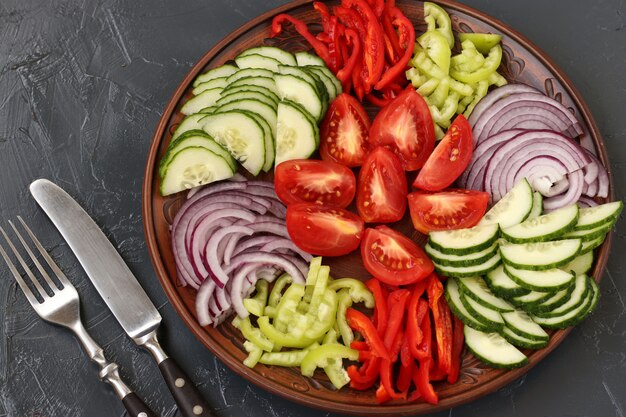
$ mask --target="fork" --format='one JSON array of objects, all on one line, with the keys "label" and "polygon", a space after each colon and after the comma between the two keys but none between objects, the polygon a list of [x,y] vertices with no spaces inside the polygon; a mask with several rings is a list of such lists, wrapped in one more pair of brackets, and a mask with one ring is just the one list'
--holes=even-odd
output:
[{"label": "fork", "polygon": [[119,375],[117,363],[110,362],[105,358],[103,349],[89,335],[80,318],[79,296],[75,288],[53,260],[21,217],[16,216],[37,249],[57,278],[61,285],[60,287],[52,280],[18,230],[10,220],[9,223],[34,265],[53,294],[49,295],[22,257],[1,226],[0,231],[15,256],[29,278],[41,301],[37,297],[28,285],[0,243],[0,253],[6,262],[9,268],[31,305],[41,318],[51,323],[65,327],[72,330],[81,343],[89,358],[99,366],[99,375],[100,379],[110,384],[122,402],[131,417],[154,417],[153,413],[139,397],[124,382]]}]

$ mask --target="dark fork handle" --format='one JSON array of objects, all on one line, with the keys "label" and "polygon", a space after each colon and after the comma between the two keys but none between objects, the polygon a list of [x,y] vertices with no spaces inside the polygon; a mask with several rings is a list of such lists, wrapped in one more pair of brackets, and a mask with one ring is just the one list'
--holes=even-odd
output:
[{"label": "dark fork handle", "polygon": [[131,392],[122,399],[123,404],[125,407],[130,417],[157,417],[136,394],[137,393]]},{"label": "dark fork handle", "polygon": [[193,382],[184,372],[172,358],[167,358],[158,365],[167,385],[177,404],[179,409],[184,417],[217,417],[211,410],[210,406],[202,396]]}]

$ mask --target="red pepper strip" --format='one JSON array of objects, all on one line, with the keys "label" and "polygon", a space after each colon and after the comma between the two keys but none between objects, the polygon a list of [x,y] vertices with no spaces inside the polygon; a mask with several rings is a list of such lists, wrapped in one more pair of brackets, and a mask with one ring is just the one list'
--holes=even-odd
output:
[{"label": "red pepper strip", "polygon": [[384,43],[383,30],[379,20],[375,13],[365,0],[342,0],[343,7],[354,7],[365,21],[366,27],[366,37],[361,39],[363,44],[363,57],[362,80],[364,89],[364,93],[369,93],[374,85],[380,80],[384,67]]},{"label": "red pepper strip", "polygon": [[401,348],[404,337],[403,332],[401,328],[403,323],[406,303],[411,293],[407,289],[402,289],[391,292],[388,297],[388,318],[389,322],[386,329],[383,341],[391,356],[391,360],[383,360],[381,366],[381,381],[388,395],[392,398],[406,398],[406,393],[399,393],[395,391],[392,382],[392,371],[393,363],[397,360],[397,356]]},{"label": "red pepper strip", "polygon": [[369,347],[365,341],[352,341],[350,344],[350,348],[360,351],[370,350],[369,349]]},{"label": "red pepper strip", "polygon": [[371,320],[362,313],[357,310],[350,308],[348,308],[346,312],[346,319],[351,328],[355,330],[361,334],[369,345],[372,355],[386,359],[390,359],[389,353]]},{"label": "red pepper strip", "polygon": [[380,18],[385,8],[385,5],[384,0],[368,0],[368,3],[376,15],[376,16]]},{"label": "red pepper strip", "polygon": [[368,389],[375,383],[379,376],[381,359],[377,357],[373,357],[362,365],[362,367],[358,371],[356,365],[350,365],[347,369],[348,375],[351,381],[351,387],[362,390]]},{"label": "red pepper strip", "polygon": [[405,333],[406,337],[404,338],[400,352],[400,357],[402,366],[408,366],[409,363],[413,361],[413,357],[410,350],[409,345],[408,325]]},{"label": "red pepper strip", "polygon": [[410,387],[413,371],[415,364],[414,360],[412,360],[406,365],[402,364],[398,377],[397,381],[397,385],[398,389],[402,392],[407,393]]},{"label": "red pepper strip", "polygon": [[456,317],[457,316],[452,315],[453,323],[453,331],[452,354],[452,361],[450,370],[448,374],[448,382],[451,384],[457,382],[459,376],[461,360],[461,354],[463,349],[464,341],[464,335],[463,331],[464,325],[462,321]]},{"label": "red pepper strip", "polygon": [[394,24],[398,27],[400,34],[400,44],[406,44],[402,57],[379,79],[374,88],[378,90],[382,89],[395,78],[399,74],[404,72],[413,53],[413,46],[415,42],[415,31],[409,19],[398,9],[394,7],[390,11]]},{"label": "red pepper strip", "polygon": [[377,389],[375,394],[376,396],[376,400],[378,404],[382,404],[391,400],[391,396],[388,394],[383,385],[379,385],[378,389]]},{"label": "red pepper strip", "polygon": [[384,36],[385,46],[385,53],[386,59],[388,63],[394,63],[396,59],[394,50],[388,35],[385,32]]},{"label": "red pepper strip", "polygon": [[381,98],[371,93],[364,97],[368,100],[367,101],[376,106],[382,108],[386,106],[392,100],[384,97]]},{"label": "red pepper strip", "polygon": [[438,361],[438,365],[441,370],[447,374],[450,371],[452,358],[452,324],[451,313],[447,304],[443,299],[444,289],[436,274],[431,274],[428,280],[428,285],[427,290],[430,308],[433,313],[433,323],[434,321]]},{"label": "red pepper strip", "polygon": [[287,14],[280,14],[275,16],[272,22],[271,32],[271,36],[275,37],[281,33],[283,23],[287,21],[293,24],[297,32],[306,39],[308,43],[312,46],[318,56],[324,60],[328,64],[330,60],[328,49],[326,45],[310,33],[306,24],[306,23]]},{"label": "red pepper strip", "polygon": [[[431,381],[441,381],[445,380],[447,376],[446,372],[441,370],[437,365],[432,365],[432,369],[430,370],[430,374],[429,376]],[[430,362],[434,364],[434,361]]]},{"label": "red pepper strip", "polygon": [[420,310],[420,314],[418,314],[418,306],[427,284],[427,280],[422,280],[414,285],[409,303],[407,307],[407,322],[406,327],[407,339],[407,343],[409,350],[414,358],[417,358],[417,347],[422,341],[422,333],[420,329],[420,325],[428,309],[428,304],[423,300],[422,306]]},{"label": "red pepper strip", "polygon": [[418,307],[418,316],[421,310],[426,312],[425,316],[421,322],[420,329],[423,335],[421,343],[417,345],[416,349],[411,351],[415,357],[420,363],[426,359],[432,359],[432,335],[431,322],[430,318],[428,314],[428,303],[424,300],[420,300]]},{"label": "red pepper strip", "polygon": [[331,39],[328,33],[324,32],[321,32],[316,35],[316,37],[317,39],[326,44],[327,44],[331,43]]},{"label": "red pepper strip", "polygon": [[341,81],[344,92],[350,92],[350,86],[353,80],[351,77],[356,71],[356,66],[360,61],[360,52],[361,50],[359,37],[355,31],[351,29],[345,29],[345,35],[352,48],[351,55],[344,58],[345,65],[337,73],[337,78]]},{"label": "red pepper strip", "polygon": [[374,318],[378,333],[382,336],[384,336],[387,324],[388,311],[387,308],[387,300],[388,296],[384,288],[383,288],[378,280],[373,278],[369,280],[365,283],[367,288],[372,292],[375,301]]},{"label": "red pepper strip", "polygon": [[390,53],[392,58],[388,61],[390,65],[395,64],[404,51],[400,46],[398,36],[393,26],[390,11],[389,5],[387,5],[383,14],[381,20],[384,31],[386,37],[389,42],[389,46],[391,49]]},{"label": "red pepper strip", "polygon": [[[396,335],[390,349],[391,360],[381,359],[380,372],[381,384],[379,388],[381,395],[384,391],[385,402],[391,399],[406,399],[407,392],[396,393],[392,383],[392,372],[393,364],[396,360],[401,347],[404,335],[401,329],[396,333]],[[377,390],[377,402],[379,396]]]},{"label": "red pepper strip", "polygon": [[420,393],[422,398],[427,402],[434,405],[438,403],[438,397],[434,390],[433,386],[430,382],[430,369],[432,362],[432,358],[428,358],[421,362],[417,371],[413,373],[413,380],[418,389]]},{"label": "red pepper strip", "polygon": [[330,20],[331,16],[330,12],[326,4],[316,1],[313,4],[314,9],[319,13],[321,18],[323,31],[327,33],[330,31]]}]

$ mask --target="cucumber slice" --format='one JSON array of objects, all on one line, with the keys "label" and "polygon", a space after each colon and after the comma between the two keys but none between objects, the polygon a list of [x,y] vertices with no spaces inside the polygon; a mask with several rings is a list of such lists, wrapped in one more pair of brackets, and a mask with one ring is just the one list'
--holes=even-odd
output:
[{"label": "cucumber slice", "polygon": [[238,71],[238,68],[232,65],[222,65],[224,66],[217,67],[207,71],[199,75],[194,81],[192,85],[196,87],[200,84],[218,78],[227,77]]},{"label": "cucumber slice", "polygon": [[237,80],[230,84],[229,87],[236,87],[244,85],[248,85],[261,87],[265,88],[275,94],[278,92],[275,83],[274,78],[257,76],[255,77],[244,77]]},{"label": "cucumber slice", "polygon": [[203,109],[214,105],[220,99],[220,95],[223,90],[222,88],[214,88],[212,89],[203,91],[203,92],[196,96],[188,100],[182,107],[180,111],[186,115],[190,115],[198,112]]},{"label": "cucumber slice", "polygon": [[526,338],[516,333],[511,329],[505,325],[500,331],[500,335],[506,340],[513,345],[518,347],[532,349],[540,349],[548,345],[550,339],[536,341]]},{"label": "cucumber slice", "polygon": [[594,258],[592,252],[587,252],[579,256],[569,263],[561,267],[562,270],[567,271],[572,271],[575,275],[585,274],[591,270],[593,263]]},{"label": "cucumber slice", "polygon": [[219,88],[223,89],[228,85],[226,77],[219,77],[200,84],[192,90],[193,95],[198,95],[204,91],[209,90],[215,88]]},{"label": "cucumber slice", "polygon": [[174,141],[177,138],[181,136],[185,133],[192,130],[201,130],[204,123],[204,121],[200,121],[207,115],[202,113],[190,115],[184,118],[174,132],[171,139],[170,138],[170,143]]},{"label": "cucumber slice", "polygon": [[225,88],[222,94],[222,97],[232,94],[242,92],[254,92],[259,93],[269,99],[273,102],[275,107],[280,100],[276,94],[266,88],[260,86],[243,84],[244,85],[229,86]]},{"label": "cucumber slice", "polygon": [[481,251],[464,255],[452,255],[443,253],[435,249],[427,243],[424,248],[433,261],[440,265],[460,267],[479,265],[484,263],[494,256],[498,246],[495,241],[491,246]]},{"label": "cucumber slice", "polygon": [[456,279],[452,278],[447,280],[446,287],[445,296],[451,310],[465,325],[481,331],[490,332],[495,331],[501,326],[491,326],[487,323],[481,321],[467,310],[461,301],[461,295],[458,284]]},{"label": "cucumber slice", "polygon": [[278,96],[283,100],[291,100],[299,104],[311,114],[316,121],[320,121],[323,116],[322,112],[323,108],[323,103],[314,86],[301,78],[291,75],[277,74],[275,78],[276,85],[278,92]]},{"label": "cucumber slice", "polygon": [[606,237],[606,235],[602,236],[600,236],[597,238],[591,241],[586,241],[582,243],[582,246],[579,255],[585,254],[591,252],[596,248],[602,245]]},{"label": "cucumber slice", "polygon": [[229,85],[242,78],[253,77],[258,77],[273,78],[275,74],[271,71],[266,69],[256,68],[245,68],[247,69],[242,69],[233,74],[226,79],[228,85]]},{"label": "cucumber slice", "polygon": [[272,131],[267,121],[262,117],[256,113],[249,111],[243,109],[243,108],[238,111],[243,111],[254,118],[257,122],[262,128],[264,132],[265,156],[265,160],[262,168],[264,172],[269,172],[273,165],[275,157],[275,153],[273,136]]},{"label": "cucumber slice", "polygon": [[441,274],[450,277],[471,277],[479,275],[484,275],[496,268],[501,262],[500,254],[496,253],[487,261],[480,265],[465,267],[458,267],[439,265],[433,261],[436,271]]},{"label": "cucumber slice", "polygon": [[502,256],[503,263],[520,269],[535,270],[544,270],[557,268],[568,263],[576,257],[581,248],[581,241],[578,239],[568,239],[566,240],[520,244],[501,244],[499,249]]},{"label": "cucumber slice", "polygon": [[258,175],[265,163],[265,133],[261,125],[251,116],[245,112],[241,111],[231,110],[231,111],[207,115],[203,127],[206,132],[214,138],[217,142],[228,150],[234,158],[238,160],[252,175]]},{"label": "cucumber slice", "polygon": [[484,278],[486,283],[494,294],[501,297],[508,298],[516,296],[528,294],[530,291],[516,283],[505,273],[502,265],[499,265],[498,267],[486,274]]},{"label": "cucumber slice", "polygon": [[523,366],[529,362],[526,356],[497,333],[486,333],[475,330],[467,325],[464,330],[465,341],[468,347],[473,354],[482,361],[493,367],[510,369]]},{"label": "cucumber slice", "polygon": [[335,75],[328,67],[324,66],[311,66],[313,67],[308,67],[306,68],[314,69],[316,73],[321,72],[325,74],[327,78],[331,80],[335,87],[336,94],[338,95],[342,93],[342,85],[338,78]]},{"label": "cucumber slice", "polygon": [[258,55],[274,59],[278,61],[284,65],[297,65],[296,58],[291,53],[276,47],[268,46],[260,46],[256,47],[250,48],[242,52],[238,57],[242,57],[250,55]]},{"label": "cucumber slice", "polygon": [[275,110],[277,106],[277,102],[275,102],[268,96],[262,93],[253,91],[226,91],[226,89],[223,93],[221,98],[216,102],[216,106],[220,107],[232,102],[243,100],[247,100],[252,99],[260,101],[270,106]]},{"label": "cucumber slice", "polygon": [[505,322],[505,326],[521,337],[529,339],[533,341],[546,341],[549,339],[549,335],[536,323],[532,319],[525,311],[516,310],[512,312],[501,313]]},{"label": "cucumber slice", "polygon": [[335,99],[338,94],[336,87],[332,79],[328,77],[325,71],[321,70],[320,67],[312,66],[303,67],[304,71],[305,70],[310,74],[317,76],[322,83],[323,83],[326,90],[328,94],[328,99],[330,103]]},{"label": "cucumber slice", "polygon": [[533,204],[533,192],[527,180],[523,179],[517,184],[499,201],[488,211],[478,225],[499,224],[503,229],[523,222],[530,214]]},{"label": "cucumber slice", "polygon": [[278,72],[278,66],[281,65],[281,62],[273,58],[268,57],[257,54],[249,54],[241,57],[241,55],[235,58],[235,62],[240,69],[251,68],[255,68],[266,69],[274,72]]},{"label": "cucumber slice", "polygon": [[580,213],[579,220],[576,226],[576,230],[592,229],[606,223],[613,222],[619,215],[623,207],[622,201],[617,201],[608,203],[592,207],[580,209]]},{"label": "cucumber slice", "polygon": [[530,219],[528,219],[521,223],[507,228],[502,228],[502,236],[511,242],[516,243],[538,242],[552,240],[560,237],[573,229],[578,221],[579,211],[578,206],[574,204],[554,211],[550,213]]},{"label": "cucumber slice", "polygon": [[553,310],[559,307],[567,302],[570,298],[574,288],[575,288],[575,284],[565,289],[558,291],[548,298],[538,304],[526,304],[519,307],[530,313],[545,312]]},{"label": "cucumber slice", "polygon": [[215,106],[209,106],[199,111],[199,113],[204,114],[210,114],[214,113],[217,107]]},{"label": "cucumber slice", "polygon": [[498,330],[504,326],[504,320],[499,312],[484,306],[466,295],[461,285],[461,302],[467,310],[472,315],[482,322],[487,323],[489,327],[496,328]]},{"label": "cucumber slice", "polygon": [[463,294],[471,298],[486,307],[499,312],[511,312],[515,310],[513,306],[507,302],[493,294],[483,279],[479,277],[472,277],[470,278],[466,278],[458,279],[459,285]]},{"label": "cucumber slice", "polygon": [[538,317],[545,318],[552,318],[564,316],[571,311],[577,309],[585,300],[590,289],[590,285],[588,283],[588,279],[586,275],[578,275],[575,281],[574,288],[570,296],[569,300],[553,310],[533,313]]},{"label": "cucumber slice", "polygon": [[[275,137],[276,133],[277,113],[274,107],[260,100],[251,98],[246,98],[241,100],[231,101],[219,107],[216,111],[223,111],[239,109],[252,112],[262,117],[267,123],[272,133],[272,137]],[[273,146],[273,139],[272,142],[272,147]]]},{"label": "cucumber slice", "polygon": [[224,159],[208,149],[204,147],[192,147],[183,148],[173,156],[165,171],[160,187],[160,191],[163,196],[169,195],[213,182],[226,179],[231,177],[235,174],[231,167]]},{"label": "cucumber slice", "polygon": [[538,271],[519,269],[506,264],[504,266],[504,272],[515,282],[526,289],[545,292],[554,292],[568,287],[573,283],[575,276],[571,273],[556,268],[547,270]]},{"label": "cucumber slice", "polygon": [[317,56],[307,52],[295,52],[295,58],[298,66],[302,67],[305,66],[324,66],[326,65],[323,59]]},{"label": "cucumber slice", "polygon": [[168,145],[167,151],[161,160],[159,166],[159,176],[163,179],[167,167],[176,153],[185,148],[190,147],[204,147],[224,159],[229,165],[234,173],[237,169],[236,162],[228,152],[220,145],[216,142],[205,132],[201,130],[192,130],[184,133]]},{"label": "cucumber slice", "polygon": [[311,120],[303,109],[288,100],[286,100],[278,104],[277,121],[276,150],[276,165],[287,160],[296,159],[306,159],[316,150],[319,143],[319,131],[316,123]]},{"label": "cucumber slice", "polygon": [[585,294],[584,298],[580,304],[562,315],[548,318],[546,317],[532,316],[533,320],[541,326],[551,329],[563,329],[580,323],[596,306],[599,295],[599,291],[597,285],[593,280],[589,279],[586,286],[588,290]]},{"label": "cucumber slice", "polygon": [[547,300],[555,294],[551,292],[544,292],[532,291],[527,294],[513,297],[508,300],[519,308],[526,309],[526,305],[537,305]]},{"label": "cucumber slice", "polygon": [[531,211],[528,216],[526,220],[531,219],[537,217],[541,215],[543,211],[543,198],[542,194],[536,191],[534,192],[533,193],[533,203]]},{"label": "cucumber slice", "polygon": [[583,242],[595,240],[598,237],[606,235],[611,229],[613,225],[613,222],[608,222],[594,228],[590,229],[575,230],[568,233],[563,236],[563,238],[580,238]]},{"label": "cucumber slice", "polygon": [[443,253],[454,255],[464,255],[481,251],[493,245],[497,238],[499,229],[498,224],[491,224],[493,225],[477,226],[472,228],[447,231],[438,231],[430,233],[428,242],[431,247]]}]

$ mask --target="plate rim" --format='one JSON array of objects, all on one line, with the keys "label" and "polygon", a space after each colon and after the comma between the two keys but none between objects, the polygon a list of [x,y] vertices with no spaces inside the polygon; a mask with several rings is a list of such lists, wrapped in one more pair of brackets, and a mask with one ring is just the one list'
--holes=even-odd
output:
[{"label": "plate rim", "polygon": [[[471,391],[471,396],[463,393],[442,399],[437,405],[430,405],[423,402],[374,406],[359,406],[312,398],[296,390],[286,392],[279,383],[255,373],[243,373],[223,353],[208,346],[201,334],[207,333],[184,303],[166,269],[158,245],[153,218],[152,191],[157,165],[157,156],[165,130],[178,104],[193,80],[205,67],[210,60],[236,39],[262,22],[274,16],[313,2],[315,0],[295,0],[265,12],[248,21],[224,37],[204,54],[181,81],[169,101],[152,136],[145,167],[142,188],[142,218],[147,247],[153,267],[164,291],[177,314],[197,339],[228,368],[248,381],[269,392],[306,406],[337,413],[384,416],[411,415],[437,412],[474,401],[508,384],[527,373],[557,347],[571,331],[573,327],[558,331],[551,337],[549,345],[533,354],[525,367],[508,371],[502,370],[499,375]],[[609,178],[609,191],[608,200],[614,201],[614,181],[603,137],[588,106],[572,81],[541,48],[510,26],[483,12],[453,0],[436,0],[437,4],[460,12],[489,24],[516,41],[554,75],[577,107],[598,151],[598,156],[607,170]],[[610,252],[614,231],[607,236],[600,252],[592,275],[600,283]]]}]

